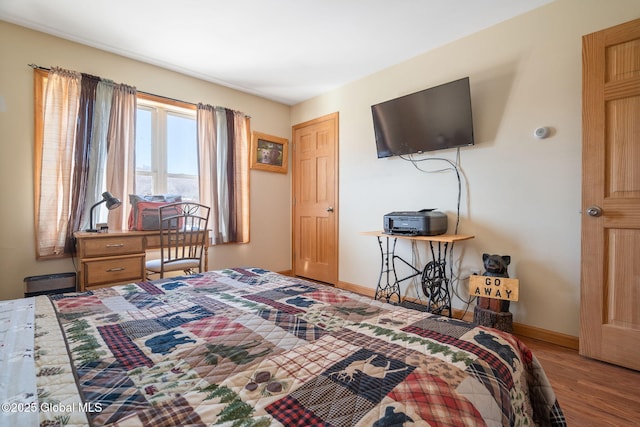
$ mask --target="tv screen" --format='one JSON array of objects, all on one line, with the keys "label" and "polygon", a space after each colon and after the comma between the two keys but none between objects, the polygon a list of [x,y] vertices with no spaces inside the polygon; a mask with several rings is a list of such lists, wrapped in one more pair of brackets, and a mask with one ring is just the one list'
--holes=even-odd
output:
[{"label": "tv screen", "polygon": [[378,158],[417,153],[470,145],[474,144],[469,78],[466,77],[455,81],[380,103],[372,106],[372,111]]}]

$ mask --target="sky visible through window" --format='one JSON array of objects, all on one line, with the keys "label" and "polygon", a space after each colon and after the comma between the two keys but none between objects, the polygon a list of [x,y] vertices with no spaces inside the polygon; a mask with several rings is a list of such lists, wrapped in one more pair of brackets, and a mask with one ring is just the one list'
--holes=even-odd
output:
[{"label": "sky visible through window", "polygon": [[151,148],[151,124],[152,116],[151,111],[144,109],[137,109],[136,124],[136,139],[135,156],[136,170],[152,171]]},{"label": "sky visible through window", "polygon": [[[188,118],[171,114],[167,114],[167,172],[172,174],[198,175],[197,149],[196,122],[194,118]],[[137,170],[152,171],[152,111],[138,108],[136,120],[136,150],[135,154]]]},{"label": "sky visible through window", "polygon": [[175,174],[198,175],[198,167],[196,127],[196,121],[192,118],[187,118],[170,114],[167,117],[167,172],[171,174]]},{"label": "sky visible through window", "polygon": [[[164,192],[183,195],[183,199],[198,200],[198,170],[197,129],[195,117],[186,116],[162,109],[137,108],[136,129],[135,164],[136,170],[135,191],[140,194],[157,194]],[[154,131],[154,120],[159,120],[161,128]]]}]

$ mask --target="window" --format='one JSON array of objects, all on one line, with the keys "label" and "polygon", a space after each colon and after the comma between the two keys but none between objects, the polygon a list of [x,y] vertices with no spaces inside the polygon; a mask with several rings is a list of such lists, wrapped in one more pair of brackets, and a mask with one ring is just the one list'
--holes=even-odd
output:
[{"label": "window", "polygon": [[[138,93],[134,87],[55,67],[49,71],[34,68],[34,207],[37,259],[48,259],[69,256],[73,249],[73,234],[100,216],[93,214],[93,208],[106,209],[104,204],[97,204],[106,190],[122,201],[122,208],[106,212],[110,230],[126,230],[129,213],[128,194],[180,194],[184,200],[197,201],[212,208],[210,223],[214,244],[249,242],[249,200],[248,141],[250,133],[250,117],[241,112],[205,104],[195,105],[154,95]],[[227,159],[219,163],[215,159]]]},{"label": "window", "polygon": [[194,106],[173,101],[166,101],[161,98],[142,94],[138,94],[136,117],[135,166],[135,193],[140,194],[181,194],[184,200],[199,201],[198,162],[196,111]]}]

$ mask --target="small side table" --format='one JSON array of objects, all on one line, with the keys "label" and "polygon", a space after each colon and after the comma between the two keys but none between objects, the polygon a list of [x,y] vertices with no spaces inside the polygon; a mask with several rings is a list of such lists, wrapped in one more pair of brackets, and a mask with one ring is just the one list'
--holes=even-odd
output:
[{"label": "small side table", "polygon": [[[381,253],[381,269],[374,299],[384,299],[388,302],[396,302],[391,300],[396,298],[399,305],[402,301],[400,283],[422,274],[422,285],[423,291],[428,298],[428,311],[434,313],[441,314],[447,309],[450,318],[452,313],[451,307],[450,284],[451,279],[447,273],[446,259],[455,242],[473,239],[474,235],[446,234],[431,236],[421,236],[388,234],[381,231],[362,232],[362,234],[377,237]],[[429,242],[432,260],[428,262],[422,270],[395,254],[396,243],[398,239]],[[407,276],[399,279],[396,268],[396,260],[411,268],[411,273]]]}]

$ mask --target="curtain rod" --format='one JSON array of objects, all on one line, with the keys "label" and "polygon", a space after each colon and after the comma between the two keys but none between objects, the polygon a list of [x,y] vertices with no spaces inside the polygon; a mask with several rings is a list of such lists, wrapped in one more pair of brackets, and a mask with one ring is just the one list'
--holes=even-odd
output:
[{"label": "curtain rod", "polygon": [[[146,95],[152,96],[168,100],[182,103],[195,106],[197,107],[198,103],[189,102],[178,99],[156,94],[151,93],[135,89],[140,93]],[[46,71],[51,71],[51,68],[44,67],[33,63],[31,64],[27,64],[30,68]],[[252,117],[244,113],[245,117],[250,118]]]}]

